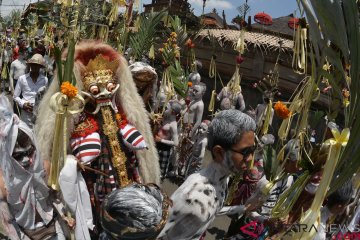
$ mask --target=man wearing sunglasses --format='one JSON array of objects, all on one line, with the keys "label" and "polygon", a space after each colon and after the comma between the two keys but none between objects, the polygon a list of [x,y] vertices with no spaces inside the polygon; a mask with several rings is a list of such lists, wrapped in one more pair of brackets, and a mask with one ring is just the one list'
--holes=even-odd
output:
[{"label": "man wearing sunglasses", "polygon": [[189,176],[183,184],[175,191],[171,197],[174,205],[170,208],[168,221],[159,236],[159,239],[183,240],[198,239],[200,238],[214,219],[216,215],[241,213],[247,209],[244,205],[239,206],[223,207],[227,194],[228,178],[233,173],[240,174],[246,167],[246,161],[253,157],[253,153],[255,149],[255,132],[256,125],[253,119],[247,115],[237,110],[226,110],[217,114],[210,124],[208,131],[208,149],[211,154],[205,155],[212,158],[209,165],[198,172]]}]

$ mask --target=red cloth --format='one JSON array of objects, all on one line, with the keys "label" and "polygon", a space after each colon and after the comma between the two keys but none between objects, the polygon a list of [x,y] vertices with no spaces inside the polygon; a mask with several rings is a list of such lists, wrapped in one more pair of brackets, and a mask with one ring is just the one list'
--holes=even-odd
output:
[{"label": "red cloth", "polygon": [[77,125],[74,131],[71,136],[72,140],[73,139],[81,137],[85,137],[99,130],[98,122],[94,119],[94,117],[90,115],[86,115],[86,117],[82,122]]},{"label": "red cloth", "polygon": [[264,174],[263,167],[263,162],[258,160],[255,160],[253,169],[245,171],[243,177],[243,178],[238,184],[237,190],[234,192],[234,196],[231,205],[239,205],[244,204],[254,191],[255,191],[257,182],[258,182],[263,175]]},{"label": "red cloth", "polygon": [[13,50],[13,54],[12,59],[13,61],[17,59],[18,59],[19,55],[19,46],[16,46]]}]

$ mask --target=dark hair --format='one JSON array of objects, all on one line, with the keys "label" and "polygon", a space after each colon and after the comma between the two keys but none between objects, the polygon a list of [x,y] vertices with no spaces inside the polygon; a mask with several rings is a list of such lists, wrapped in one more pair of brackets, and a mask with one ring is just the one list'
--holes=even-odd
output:
[{"label": "dark hair", "polygon": [[348,204],[351,199],[353,191],[353,186],[351,181],[349,180],[346,182],[345,182],[343,186],[342,186],[334,192],[329,195],[327,199],[327,205],[329,208],[339,204]]},{"label": "dark hair", "polygon": [[107,196],[103,203],[100,218],[101,224],[105,232],[103,233],[108,236],[102,239],[120,239],[124,240],[147,239],[155,239],[165,225],[168,214],[168,208],[170,204],[170,201],[164,192],[162,192],[160,188],[152,184],[145,185],[139,184],[133,184],[114,191]]},{"label": "dark hair", "polygon": [[18,143],[20,147],[25,147],[31,144],[32,143],[30,138],[25,132],[20,129],[18,130],[17,143]]}]

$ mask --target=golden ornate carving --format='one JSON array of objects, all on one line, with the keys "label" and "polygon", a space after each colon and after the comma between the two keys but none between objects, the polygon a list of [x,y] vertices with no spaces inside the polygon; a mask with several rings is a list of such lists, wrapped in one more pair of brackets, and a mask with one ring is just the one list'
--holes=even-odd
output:
[{"label": "golden ornate carving", "polygon": [[108,141],[110,146],[110,148],[112,155],[112,162],[117,171],[118,176],[120,181],[120,187],[126,186],[132,182],[129,179],[127,174],[126,163],[126,154],[122,151],[117,135],[119,129],[114,119],[113,118],[112,113],[109,106],[101,107],[101,112],[103,119],[103,130],[104,134],[108,137]]},{"label": "golden ornate carving", "polygon": [[115,72],[119,64],[119,60],[116,60],[111,62],[102,55],[100,54],[95,57],[95,58],[90,60],[87,65],[85,69],[89,72],[93,72],[95,71],[108,69],[112,71],[113,72]]},{"label": "golden ornate carving", "polygon": [[103,55],[99,54],[97,57],[89,61],[88,65],[87,63],[85,74],[84,72],[83,82],[85,89],[85,90],[89,90],[89,86],[96,85],[100,87],[105,87],[106,83],[112,80],[115,72],[119,65],[119,60],[116,60],[111,62],[105,58],[104,59]]}]

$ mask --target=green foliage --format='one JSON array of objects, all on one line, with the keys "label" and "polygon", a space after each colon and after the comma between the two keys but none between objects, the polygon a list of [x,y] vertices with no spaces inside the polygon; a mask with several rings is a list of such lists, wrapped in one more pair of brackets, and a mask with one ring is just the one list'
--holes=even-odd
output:
[{"label": "green foliage", "polygon": [[188,86],[185,76],[185,72],[180,63],[180,50],[187,40],[188,36],[185,25],[182,25],[181,20],[178,16],[173,17],[169,16],[166,16],[167,29],[166,30],[167,36],[167,40],[163,42],[163,47],[158,50],[162,53],[163,62],[168,66],[165,70],[165,72],[168,76],[177,94],[185,98]]},{"label": "green foliage", "polygon": [[315,129],[318,124],[323,117],[324,116],[324,112],[322,111],[317,110],[313,112],[314,113],[309,116],[309,124],[311,127],[311,129]]},{"label": "green foliage", "polygon": [[184,78],[184,71],[181,66],[180,62],[177,60],[176,60],[174,65],[169,66],[168,70],[170,75],[170,78],[173,83],[175,91],[176,91],[181,97],[186,98],[187,85],[186,78]]},{"label": "green foliage", "polygon": [[39,19],[37,14],[35,13],[30,13],[27,18],[27,23],[25,27],[25,28],[30,39],[36,36],[38,28],[38,23]]},{"label": "green foliage", "polygon": [[146,16],[147,15],[143,15],[140,17],[139,28],[137,33],[130,36],[130,38],[129,47],[132,48],[132,53],[135,60],[139,60],[143,57],[141,56],[147,55],[148,51],[149,51],[151,46],[154,42],[156,33],[157,33],[157,28],[159,25],[162,19],[164,18],[165,14],[164,12],[161,12],[157,13],[152,13]]},{"label": "green foliage", "polygon": [[186,30],[186,26],[184,25],[182,25],[181,20],[178,16],[173,17],[169,16],[170,28],[168,28],[168,32],[175,32],[177,35],[177,45],[181,47],[182,46],[183,46],[188,38],[188,34]]},{"label": "green foliage", "polygon": [[276,169],[278,168],[279,162],[277,159],[275,149],[268,145],[267,145],[265,146],[264,147],[264,153],[263,157],[264,165],[264,170],[266,178],[266,179],[270,181],[270,180],[275,179]]},{"label": "green foliage", "polygon": [[75,46],[75,41],[74,39],[70,39],[69,41],[67,57],[64,63],[62,62],[61,57],[61,50],[57,47],[55,47],[55,53],[54,51],[55,60],[57,67],[57,76],[59,84],[59,88],[60,87],[62,83],[67,81],[74,85],[75,87],[76,83],[76,80],[73,73],[74,60]]},{"label": "green foliage", "polygon": [[63,74],[62,69],[63,65],[62,67],[61,54],[61,50],[56,46],[54,50],[54,54],[57,70],[57,76],[60,86],[61,84],[61,82],[63,78],[62,77]]},{"label": "green foliage", "polygon": [[12,10],[8,16],[6,17],[5,18],[6,23],[7,21],[8,26],[13,25],[14,27],[19,26],[20,26],[21,16],[21,11],[19,10]]}]

